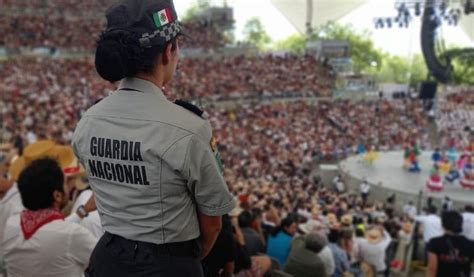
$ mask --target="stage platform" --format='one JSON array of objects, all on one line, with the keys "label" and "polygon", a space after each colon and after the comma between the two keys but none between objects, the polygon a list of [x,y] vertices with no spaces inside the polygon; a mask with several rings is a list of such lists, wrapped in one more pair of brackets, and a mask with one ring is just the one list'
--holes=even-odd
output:
[{"label": "stage platform", "polygon": [[438,201],[445,196],[451,197],[456,207],[462,207],[466,204],[474,204],[474,190],[463,189],[457,181],[452,184],[447,184],[443,192],[432,192],[427,190],[425,184],[428,179],[430,170],[432,166],[431,151],[426,151],[421,154],[419,159],[422,171],[419,173],[413,173],[409,172],[402,167],[403,163],[403,151],[395,152],[383,152],[379,153],[379,158],[371,165],[361,160],[361,156],[354,156],[342,161],[339,165],[340,172],[348,179],[349,185],[353,191],[358,190],[358,185],[365,177],[372,187],[372,191],[376,194],[378,198],[386,195],[385,199],[390,192],[395,192],[399,201],[403,203],[410,201],[416,202],[421,190],[423,202],[421,206],[425,206],[427,197],[432,197]]}]

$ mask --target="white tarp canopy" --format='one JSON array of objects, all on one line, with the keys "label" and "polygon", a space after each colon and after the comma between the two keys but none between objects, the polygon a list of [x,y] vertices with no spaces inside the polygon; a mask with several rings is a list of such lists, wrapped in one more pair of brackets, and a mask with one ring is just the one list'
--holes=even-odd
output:
[{"label": "white tarp canopy", "polygon": [[463,15],[461,18],[461,24],[460,24],[463,29],[472,41],[474,41],[474,13],[469,14],[471,15]]},{"label": "white tarp canopy", "polygon": [[[335,21],[340,19],[354,10],[370,1],[371,0],[270,0],[273,4],[290,22],[299,32],[304,33],[306,32],[306,24],[310,15],[313,28],[317,27],[330,21]],[[469,15],[462,15],[460,25],[472,41],[474,41],[474,13]],[[308,14],[307,10],[312,8],[312,13]]]},{"label": "white tarp canopy", "polygon": [[282,13],[299,32],[304,33],[306,32],[306,25],[308,18],[307,10],[312,8],[312,14],[310,14],[313,28],[317,27],[326,23],[329,21],[335,21],[350,13],[355,9],[368,2],[370,0],[271,0],[275,7],[279,9]]}]

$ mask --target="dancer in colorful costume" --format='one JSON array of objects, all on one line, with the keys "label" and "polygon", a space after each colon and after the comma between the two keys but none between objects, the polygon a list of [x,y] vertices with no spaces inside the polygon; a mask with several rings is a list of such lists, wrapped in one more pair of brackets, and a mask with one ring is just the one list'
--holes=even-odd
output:
[{"label": "dancer in colorful costume", "polygon": [[373,165],[374,162],[378,159],[379,155],[380,154],[376,151],[374,146],[372,146],[369,152],[366,153],[363,157],[363,161],[367,162],[368,164]]},{"label": "dancer in colorful costume", "polygon": [[420,165],[419,167],[418,156],[420,155],[420,151],[418,146],[415,142],[412,147],[407,147],[405,150],[404,159],[405,157],[404,166],[405,168],[411,172],[420,172],[421,170]]},{"label": "dancer in colorful costume", "polygon": [[463,188],[470,189],[474,189],[474,155],[472,155],[472,151],[463,169],[463,177],[460,181],[460,183]]},{"label": "dancer in colorful costume", "polygon": [[445,190],[444,189],[444,188],[440,172],[439,167],[439,166],[435,164],[431,170],[431,172],[429,178],[426,183],[426,187],[431,191],[437,191],[437,192]]}]

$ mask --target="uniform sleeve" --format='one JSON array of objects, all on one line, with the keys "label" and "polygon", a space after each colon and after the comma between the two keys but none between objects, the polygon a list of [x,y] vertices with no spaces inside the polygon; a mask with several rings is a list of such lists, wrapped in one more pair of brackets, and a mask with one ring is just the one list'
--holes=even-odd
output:
[{"label": "uniform sleeve", "polygon": [[83,126],[85,121],[87,121],[87,118],[82,118],[78,123],[75,129],[72,140],[71,145],[74,153],[77,158],[82,165],[85,165],[85,162],[80,154],[79,148],[80,146],[81,141],[82,127]]},{"label": "uniform sleeve", "polygon": [[90,257],[95,246],[97,242],[97,240],[88,230],[81,226],[74,223],[70,223],[76,225],[74,230],[71,234],[70,239],[69,248],[68,252],[73,261],[74,261],[85,269],[89,263]]},{"label": "uniform sleeve", "polygon": [[194,198],[199,211],[209,216],[220,216],[229,213],[235,206],[235,201],[230,193],[222,175],[219,170],[217,162],[211,150],[210,142],[206,143],[198,137],[194,135],[190,138],[187,149],[183,172],[187,175],[188,181],[188,187]]}]

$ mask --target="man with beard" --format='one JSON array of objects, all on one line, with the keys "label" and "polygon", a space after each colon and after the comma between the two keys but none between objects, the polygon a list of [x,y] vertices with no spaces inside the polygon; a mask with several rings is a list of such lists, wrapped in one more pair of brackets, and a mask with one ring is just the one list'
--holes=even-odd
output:
[{"label": "man with beard", "polygon": [[65,221],[61,210],[66,204],[68,200],[68,194],[65,188],[64,175],[62,169],[55,160],[45,158],[33,161],[21,172],[18,181],[18,187],[25,209],[20,213],[9,218],[5,227],[4,239],[2,243],[5,265],[8,276],[82,276],[97,240],[89,231],[77,224]]}]

